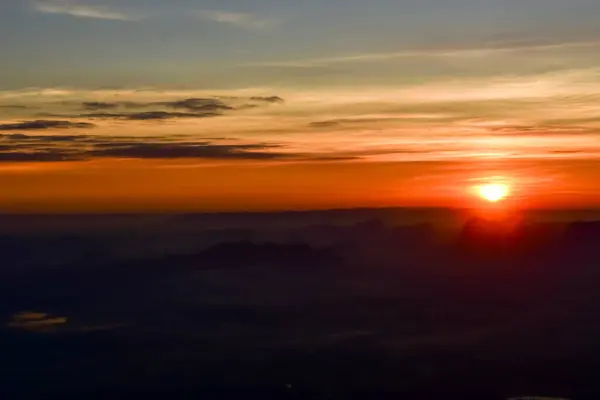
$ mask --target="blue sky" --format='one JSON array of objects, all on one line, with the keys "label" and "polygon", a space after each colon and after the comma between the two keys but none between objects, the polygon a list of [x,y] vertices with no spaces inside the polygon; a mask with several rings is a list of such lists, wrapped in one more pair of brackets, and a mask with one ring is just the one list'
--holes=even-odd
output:
[{"label": "blue sky", "polygon": [[[396,1],[316,0],[302,1],[246,0],[242,1],[140,0],[125,1],[105,0],[8,0],[0,5],[0,30],[4,61],[0,70],[8,79],[2,79],[2,85],[13,88],[21,86],[66,85],[99,86],[149,84],[186,84],[198,87],[264,84],[274,73],[280,82],[299,85],[322,85],[331,79],[337,83],[358,81],[381,83],[381,75],[390,75],[391,82],[397,80],[393,72],[399,60],[384,59],[366,64],[350,63],[299,68],[249,68],[248,64],[272,63],[377,53],[391,53],[419,49],[494,48],[500,46],[522,46],[544,44],[559,44],[595,40],[599,32],[595,18],[600,12],[600,3],[592,0],[559,1],[555,0],[444,0]],[[491,65],[464,66],[416,56],[402,64],[404,78],[456,74],[486,74]],[[529,65],[515,65],[508,56],[499,69],[488,72],[526,73],[537,67]]]}]

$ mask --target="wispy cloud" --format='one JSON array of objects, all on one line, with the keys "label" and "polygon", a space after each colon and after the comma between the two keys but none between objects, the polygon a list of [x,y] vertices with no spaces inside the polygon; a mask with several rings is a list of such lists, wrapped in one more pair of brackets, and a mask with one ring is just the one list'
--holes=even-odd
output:
[{"label": "wispy cloud", "polygon": [[379,62],[401,59],[414,58],[467,58],[486,57],[499,54],[536,51],[543,52],[566,50],[572,50],[578,48],[591,48],[600,46],[600,41],[582,41],[580,42],[552,43],[536,43],[532,42],[514,43],[490,43],[486,45],[473,47],[451,48],[413,49],[392,52],[370,53],[351,54],[328,57],[288,61],[275,61],[252,64],[269,67],[288,67],[292,68],[313,67],[320,67],[335,64]]},{"label": "wispy cloud", "polygon": [[242,13],[226,11],[208,10],[201,10],[197,13],[202,19],[220,23],[232,25],[240,28],[253,29],[266,29],[275,27],[278,24],[277,21],[247,13]]},{"label": "wispy cloud", "polygon": [[34,9],[38,12],[49,14],[60,14],[83,18],[103,19],[107,20],[128,21],[136,21],[142,18],[140,15],[135,15],[131,13],[118,10],[105,6],[86,4],[72,0],[36,0],[34,3]]}]

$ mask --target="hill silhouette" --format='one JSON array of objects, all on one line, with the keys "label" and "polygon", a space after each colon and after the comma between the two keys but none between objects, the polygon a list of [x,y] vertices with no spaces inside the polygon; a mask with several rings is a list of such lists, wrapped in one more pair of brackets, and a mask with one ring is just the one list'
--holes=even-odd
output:
[{"label": "hill silhouette", "polygon": [[[31,396],[85,396],[109,394],[118,398],[153,391],[177,396],[190,394],[220,399],[243,393],[272,398],[322,398],[333,391],[344,397],[445,398],[502,399],[530,393],[587,399],[600,394],[594,371],[600,367],[596,339],[600,332],[596,317],[600,296],[596,290],[600,277],[600,222],[561,223],[477,218],[468,219],[452,236],[429,223],[400,226],[374,218],[343,224],[318,223],[274,230],[257,227],[168,232],[157,238],[149,233],[133,235],[93,232],[5,234],[0,237],[3,259],[0,271],[0,315],[5,322],[0,337],[8,350],[0,366],[8,384],[1,390]],[[154,251],[136,252],[139,247]]]}]

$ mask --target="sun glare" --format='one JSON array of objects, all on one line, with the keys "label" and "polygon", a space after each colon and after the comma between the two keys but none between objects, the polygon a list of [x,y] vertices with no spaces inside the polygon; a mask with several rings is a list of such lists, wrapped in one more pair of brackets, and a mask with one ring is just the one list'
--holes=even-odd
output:
[{"label": "sun glare", "polygon": [[477,187],[477,192],[479,196],[487,201],[492,202],[499,202],[507,197],[510,191],[508,185],[504,184],[488,184],[482,185]]}]

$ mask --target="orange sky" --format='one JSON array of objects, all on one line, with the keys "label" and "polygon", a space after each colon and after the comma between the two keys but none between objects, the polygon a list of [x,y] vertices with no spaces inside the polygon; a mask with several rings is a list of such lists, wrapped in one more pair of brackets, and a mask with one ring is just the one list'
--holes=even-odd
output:
[{"label": "orange sky", "polygon": [[600,207],[596,184],[600,171],[600,120],[597,116],[600,102],[593,94],[598,88],[596,70],[500,79],[464,78],[460,81],[439,80],[395,87],[339,88],[260,88],[210,92],[197,90],[27,89],[0,92],[0,207],[12,212],[123,211],[220,211],[392,206],[470,206],[477,201],[468,188],[481,183],[501,181],[512,186],[513,201],[524,207]]},{"label": "orange sky", "polygon": [[[585,207],[597,205],[599,199],[594,189],[595,175],[587,170],[585,164],[569,163],[559,168],[555,164],[547,165],[541,162],[497,165],[499,163],[431,162],[397,163],[387,162],[281,162],[274,164],[246,162],[233,165],[216,162],[193,163],[187,159],[176,163],[150,160],[128,161],[108,159],[100,161],[67,163],[52,165],[41,163],[5,165],[0,174],[0,185],[6,189],[2,194],[0,204],[4,211],[23,212],[78,212],[101,211],[109,212],[178,211],[233,211],[395,206],[436,206],[469,207],[476,206],[482,200],[474,197],[470,188],[482,182],[506,182],[513,188],[510,203],[519,207]],[[578,176],[578,180],[568,179],[569,175]]]}]

